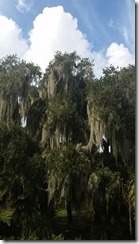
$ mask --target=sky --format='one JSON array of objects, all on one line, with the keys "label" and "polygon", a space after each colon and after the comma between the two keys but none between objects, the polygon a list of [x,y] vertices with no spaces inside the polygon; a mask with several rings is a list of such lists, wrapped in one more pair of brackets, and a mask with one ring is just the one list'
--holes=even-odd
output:
[{"label": "sky", "polygon": [[66,52],[70,53],[74,51],[82,57],[88,58],[94,62],[94,74],[98,79],[102,74],[102,69],[111,65],[118,67],[126,67],[130,64],[135,64],[135,0],[0,0],[0,58],[10,55],[16,54],[20,58],[38,65],[40,66],[43,72],[53,58],[56,51]]}]

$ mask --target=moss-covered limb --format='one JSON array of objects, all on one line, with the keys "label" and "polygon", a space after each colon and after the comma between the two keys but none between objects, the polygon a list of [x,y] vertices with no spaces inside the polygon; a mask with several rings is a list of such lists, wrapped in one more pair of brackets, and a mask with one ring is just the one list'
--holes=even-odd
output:
[{"label": "moss-covered limb", "polygon": [[[27,112],[30,105],[29,95],[32,85],[33,81],[36,85],[38,83],[41,76],[40,67],[36,66],[31,63],[27,63],[24,61],[17,58],[18,57],[14,55],[12,56],[8,56],[0,60],[0,86],[1,90],[0,95],[1,104],[0,109],[0,122],[3,122],[9,124],[12,122],[18,122],[19,124],[20,117],[26,117]],[[17,104],[19,104],[18,109],[17,108]]]},{"label": "moss-covered limb", "polygon": [[[134,113],[135,111],[135,71],[133,66],[128,66],[130,67],[122,69],[119,71],[115,70],[112,66],[109,70],[109,68],[104,71],[104,76],[98,81],[93,81],[89,83],[88,92],[88,103],[87,108],[88,116],[88,120],[90,127],[90,134],[89,147],[91,147],[95,144],[100,144],[102,136],[103,135],[106,137],[110,144],[113,153],[116,158],[119,154],[124,162],[129,162],[131,159],[131,151],[133,147],[134,143],[135,117]],[[99,139],[97,143],[97,138]]]}]

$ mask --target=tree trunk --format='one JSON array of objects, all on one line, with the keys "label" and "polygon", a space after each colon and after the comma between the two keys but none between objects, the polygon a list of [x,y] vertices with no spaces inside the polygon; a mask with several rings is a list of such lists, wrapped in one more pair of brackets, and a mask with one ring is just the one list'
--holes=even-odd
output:
[{"label": "tree trunk", "polygon": [[129,223],[130,237],[132,241],[132,221],[131,212],[130,203],[129,205]]},{"label": "tree trunk", "polygon": [[68,201],[66,206],[67,214],[68,223],[72,224],[71,223],[73,222],[72,213],[71,205],[70,201]]}]

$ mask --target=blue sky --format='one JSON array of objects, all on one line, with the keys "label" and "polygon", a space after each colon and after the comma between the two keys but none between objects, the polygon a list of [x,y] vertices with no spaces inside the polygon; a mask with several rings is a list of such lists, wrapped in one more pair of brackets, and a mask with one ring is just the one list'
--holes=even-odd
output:
[{"label": "blue sky", "polygon": [[135,1],[131,0],[59,0],[0,0],[0,58],[7,54],[17,53],[18,56],[27,60],[28,61],[32,61],[40,65],[43,71],[45,69],[57,49],[64,52],[65,51],[70,52],[75,50],[80,55],[94,60],[95,67],[94,72],[98,78],[101,74],[103,68],[111,64],[122,67],[134,63],[135,47]]}]

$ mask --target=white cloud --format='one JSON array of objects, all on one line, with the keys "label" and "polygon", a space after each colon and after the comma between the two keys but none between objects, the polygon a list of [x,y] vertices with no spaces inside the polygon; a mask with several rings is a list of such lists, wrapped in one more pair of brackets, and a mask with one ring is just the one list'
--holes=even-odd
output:
[{"label": "white cloud", "polygon": [[[124,44],[113,43],[112,42],[108,48],[102,51],[95,51],[95,47],[92,48],[91,44],[87,40],[85,35],[78,29],[78,24],[77,19],[73,17],[70,13],[66,13],[62,6],[50,8],[44,8],[43,12],[36,17],[33,23],[33,27],[29,34],[29,40],[23,39],[21,30],[12,19],[8,19],[8,18],[4,16],[0,16],[0,37],[0,58],[1,58],[7,55],[11,55],[16,53],[20,58],[24,58],[25,60],[34,62],[34,63],[39,65],[42,69],[44,71],[48,64],[53,59],[54,55],[57,50],[63,52],[71,52],[76,51],[78,55],[84,57],[88,57],[92,60],[94,60],[94,72],[96,77],[99,78],[102,74],[102,69],[112,64],[116,67],[118,66],[122,67],[126,66],[135,62],[134,57],[129,50]],[[28,42],[30,43],[28,46]]]},{"label": "white cloud", "polygon": [[12,19],[8,19],[8,18],[4,16],[0,16],[0,27],[1,25],[0,32],[0,58],[1,58],[7,55],[17,54],[20,57],[22,57],[25,52],[26,52],[28,47],[27,42],[27,41],[23,39],[21,33],[22,35],[21,30]]},{"label": "white cloud", "polygon": [[94,59],[94,73],[97,78],[101,78],[100,77],[102,74],[102,69],[106,67],[107,65],[107,60],[104,53],[100,51],[101,52],[97,52],[93,51],[92,56],[93,61]]},{"label": "white cloud", "polygon": [[101,74],[102,76],[102,71],[103,69],[112,65],[116,68],[119,67],[119,68],[126,67],[130,64],[135,64],[135,59],[134,55],[130,52],[128,48],[123,45],[125,44],[111,43],[109,47],[105,50],[96,52],[94,51],[92,52],[91,57],[94,61],[95,66],[94,67],[94,73],[97,78],[100,78]]},{"label": "white cloud", "polygon": [[17,0],[17,4],[16,7],[19,12],[29,12],[33,5],[33,1],[32,0],[28,1],[30,0]]},{"label": "white cloud", "polygon": [[107,66],[111,65],[111,64],[116,67],[118,66],[121,67],[125,67],[129,65],[127,64],[134,64],[135,62],[134,56],[131,54],[127,47],[126,47],[122,44],[112,43],[107,49],[106,54],[107,62]]},{"label": "white cloud", "polygon": [[75,18],[69,13],[64,12],[63,7],[59,6],[57,7],[49,8],[45,8],[42,13],[37,16],[33,23],[33,28],[30,33],[30,47],[25,56],[25,60],[32,61],[38,64],[42,68],[43,72],[49,63],[53,58],[56,51],[71,52],[75,51],[83,57],[88,57],[92,60],[93,58],[95,64],[94,69],[95,76],[99,78],[102,73],[102,69],[112,64],[116,67],[123,67],[134,63],[134,58],[128,49],[122,44],[112,43],[106,50],[100,51],[91,50],[91,45],[83,34],[78,28],[77,18]]},{"label": "white cloud", "polygon": [[25,58],[30,61],[31,60],[39,64],[42,68],[44,70],[48,64],[51,59],[53,58],[56,51],[69,52],[76,51],[80,56],[86,57],[91,55],[91,46],[90,44],[82,33],[78,28],[77,19],[73,18],[73,16],[69,13],[64,12],[62,5],[57,7],[49,8],[44,8],[43,12],[36,17],[33,23],[33,28],[30,33],[30,47],[26,54]]}]

